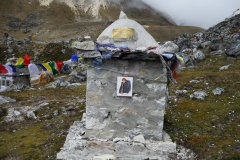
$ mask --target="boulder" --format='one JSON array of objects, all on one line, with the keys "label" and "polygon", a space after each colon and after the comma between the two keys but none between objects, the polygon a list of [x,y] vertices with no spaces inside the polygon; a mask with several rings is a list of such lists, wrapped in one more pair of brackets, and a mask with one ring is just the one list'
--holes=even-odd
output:
[{"label": "boulder", "polygon": [[215,95],[220,95],[226,91],[222,88],[216,88],[212,90],[212,93]]},{"label": "boulder", "polygon": [[206,48],[210,46],[211,42],[212,41],[206,41],[202,43],[201,46],[202,48]]},{"label": "boulder", "polygon": [[195,60],[204,60],[206,57],[204,53],[202,51],[198,50],[195,48],[193,51],[193,55]]},{"label": "boulder", "polygon": [[240,41],[232,44],[231,44],[227,47],[226,54],[227,56],[234,57],[239,57],[240,55]]},{"label": "boulder", "polygon": [[210,49],[214,51],[217,50],[221,50],[225,48],[223,40],[215,39],[217,40],[213,40],[210,45]]},{"label": "boulder", "polygon": [[202,91],[197,91],[190,95],[190,98],[193,99],[196,98],[194,99],[204,100],[205,97],[209,95],[208,94]]},{"label": "boulder", "polygon": [[180,49],[180,51],[181,51],[187,48],[192,48],[192,43],[189,39],[185,39],[181,41],[180,40],[180,44],[179,42],[178,45]]},{"label": "boulder", "polygon": [[179,51],[179,47],[174,43],[170,41],[168,41],[164,44],[159,46],[158,49],[159,51],[164,52],[168,52],[177,53]]}]

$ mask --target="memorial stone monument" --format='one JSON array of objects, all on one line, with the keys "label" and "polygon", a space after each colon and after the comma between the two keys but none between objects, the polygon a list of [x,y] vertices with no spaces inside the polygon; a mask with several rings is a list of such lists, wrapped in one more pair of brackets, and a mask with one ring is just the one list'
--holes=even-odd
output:
[{"label": "memorial stone monument", "polygon": [[[162,57],[146,48],[159,45],[153,38],[141,25],[134,21],[127,18],[125,14],[121,12],[119,19],[112,24],[101,33],[97,40],[96,45],[97,50],[88,52],[86,51],[80,53],[80,56],[87,58],[87,64],[88,68],[87,72],[86,101],[86,113],[81,121],[75,122],[70,129],[64,146],[58,154],[56,159],[92,159],[96,160],[105,159],[137,160],[146,159],[176,159],[176,145],[163,130],[165,109],[168,96],[168,90],[167,85],[168,81],[166,64]],[[114,46],[109,45],[114,43]]]}]

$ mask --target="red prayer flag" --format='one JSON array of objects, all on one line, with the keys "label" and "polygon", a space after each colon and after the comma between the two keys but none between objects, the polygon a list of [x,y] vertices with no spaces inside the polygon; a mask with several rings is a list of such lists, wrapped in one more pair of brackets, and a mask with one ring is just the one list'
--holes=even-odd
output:
[{"label": "red prayer flag", "polygon": [[8,73],[8,71],[4,66],[0,64],[0,73],[4,73],[2,74]]},{"label": "red prayer flag", "polygon": [[24,55],[24,60],[23,64],[25,65],[29,65],[30,63],[30,59],[31,61],[32,56],[30,56],[27,54]]},{"label": "red prayer flag", "polygon": [[176,70],[177,70],[179,64],[178,63],[176,59],[174,62],[173,60],[172,66],[171,64],[170,68],[172,72],[172,76],[176,81],[179,77]]},{"label": "red prayer flag", "polygon": [[62,61],[58,61],[57,63],[56,61],[57,68],[60,73],[61,71],[61,67],[63,66],[63,62]]}]

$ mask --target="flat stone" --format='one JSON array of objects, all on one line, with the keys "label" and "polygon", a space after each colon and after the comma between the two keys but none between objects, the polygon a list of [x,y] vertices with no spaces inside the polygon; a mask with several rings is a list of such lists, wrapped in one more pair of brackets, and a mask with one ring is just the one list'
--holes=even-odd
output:
[{"label": "flat stone", "polygon": [[133,149],[135,152],[139,152],[140,153],[147,149],[143,144],[139,143],[133,143]]},{"label": "flat stone", "polygon": [[156,142],[151,142],[147,141],[146,143],[146,147],[150,150],[155,151],[157,153],[165,152],[170,153],[176,153],[176,143],[168,142],[160,142],[162,141]]},{"label": "flat stone", "polygon": [[86,50],[94,50],[95,49],[95,45],[93,41],[86,41],[84,42],[73,42],[72,47],[77,49]]},{"label": "flat stone", "polygon": [[123,138],[115,138],[114,137],[113,142],[116,143],[120,141],[124,141]]},{"label": "flat stone", "polygon": [[106,148],[111,150],[115,150],[115,144],[113,142],[109,142],[97,141],[87,141],[86,146],[86,148],[94,147],[95,148]]},{"label": "flat stone", "polygon": [[145,140],[143,135],[137,135],[139,136],[135,136],[133,139],[133,141],[138,143],[145,144]]},{"label": "flat stone", "polygon": [[85,133],[85,137],[88,138],[90,138],[92,140],[98,139],[99,141],[99,139],[106,140],[112,140],[113,138],[114,136],[115,138],[116,131],[112,130],[111,132],[105,131],[107,132],[100,130],[99,131],[95,130],[87,129]]},{"label": "flat stone", "polygon": [[116,143],[115,146],[115,151],[120,154],[133,154],[134,152],[134,150],[131,144],[127,142],[120,141]]},{"label": "flat stone", "polygon": [[116,160],[116,157],[114,155],[104,154],[106,155],[95,156],[94,155],[93,160]]},{"label": "flat stone", "polygon": [[102,56],[100,52],[98,51],[86,51],[82,50],[78,55],[80,56],[78,57],[87,58],[94,58],[101,57]]},{"label": "flat stone", "polygon": [[101,138],[109,139],[113,139],[113,138],[117,131],[113,130],[111,130],[107,132],[100,132],[98,137]]}]

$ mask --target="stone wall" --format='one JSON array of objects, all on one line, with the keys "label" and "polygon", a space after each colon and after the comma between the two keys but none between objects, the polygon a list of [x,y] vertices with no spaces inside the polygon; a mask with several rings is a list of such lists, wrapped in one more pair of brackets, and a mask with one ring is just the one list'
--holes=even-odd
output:
[{"label": "stone wall", "polygon": [[[121,138],[128,137],[132,138],[138,135],[143,135],[145,139],[162,141],[164,113],[167,97],[167,79],[166,70],[160,59],[155,61],[143,61],[127,60],[111,59],[109,60],[104,60],[102,65],[98,67],[102,69],[90,68],[88,69],[87,82],[86,105],[86,137],[91,138],[106,139],[113,140],[114,138],[121,137]],[[133,77],[132,97],[121,97],[117,96],[117,76],[126,76]],[[88,60],[89,65],[92,65],[92,59]],[[153,81],[158,77],[158,81]]]},{"label": "stone wall", "polygon": [[30,81],[30,75],[21,75],[19,76],[14,76],[13,80],[13,84],[15,85],[19,85],[27,87],[30,87],[31,86]]},{"label": "stone wall", "polygon": [[[22,89],[24,87],[31,87],[30,79],[30,75],[28,74],[24,74],[26,75],[0,75],[0,82],[1,80],[0,85],[1,85],[0,88],[0,92],[5,90],[18,89]],[[1,81],[5,81],[3,86],[3,82]]]}]

